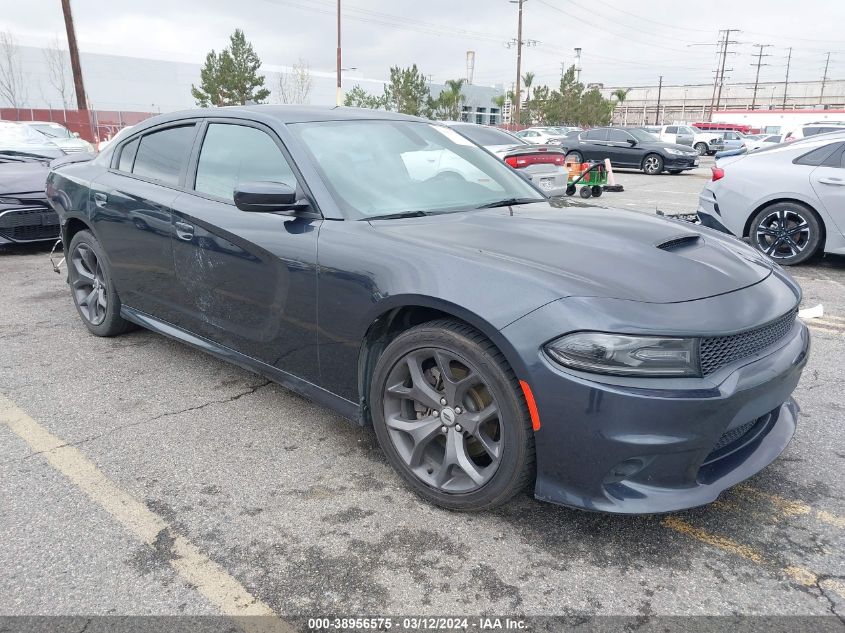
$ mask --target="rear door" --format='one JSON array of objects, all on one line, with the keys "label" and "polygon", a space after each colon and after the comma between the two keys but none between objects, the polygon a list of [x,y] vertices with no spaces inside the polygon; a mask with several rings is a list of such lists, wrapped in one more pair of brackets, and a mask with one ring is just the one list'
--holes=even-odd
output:
[{"label": "rear door", "polygon": [[841,233],[845,233],[845,144],[837,143],[833,151],[810,175],[810,181],[813,189]]},{"label": "rear door", "polygon": [[215,118],[203,124],[186,183],[188,191],[175,200],[173,252],[177,282],[182,302],[177,324],[186,330],[309,381],[318,380],[316,343],[317,237],[322,222],[313,201],[309,212],[295,216],[279,213],[243,212],[234,205],[233,193],[238,183],[250,181],[282,182],[295,188],[301,198],[311,199],[278,135],[262,124],[240,119]]},{"label": "rear door", "polygon": [[665,126],[663,133],[659,135],[660,140],[670,143],[674,143],[678,142],[677,140],[678,126]]},{"label": "rear door", "polygon": [[585,160],[603,160],[610,157],[609,147],[607,141],[607,128],[595,128],[582,133],[580,137],[581,141],[578,149]]},{"label": "rear door", "polygon": [[174,319],[178,292],[175,283],[171,241],[172,235],[172,205],[183,183],[190,153],[196,134],[197,122],[185,122],[155,128],[124,143],[116,150],[110,169],[91,184],[93,226],[111,264],[115,284],[123,304],[167,321]]}]

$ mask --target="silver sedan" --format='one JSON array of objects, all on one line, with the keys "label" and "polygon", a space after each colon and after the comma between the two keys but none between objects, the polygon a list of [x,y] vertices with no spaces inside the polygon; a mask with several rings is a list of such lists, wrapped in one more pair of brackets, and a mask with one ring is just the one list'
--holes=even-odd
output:
[{"label": "silver sedan", "polygon": [[749,240],[752,246],[783,265],[799,264],[822,252],[845,254],[845,132],[835,132],[810,137],[796,142],[776,145],[748,153],[719,160],[713,168],[712,180],[706,185],[699,198],[698,216],[702,224]]}]

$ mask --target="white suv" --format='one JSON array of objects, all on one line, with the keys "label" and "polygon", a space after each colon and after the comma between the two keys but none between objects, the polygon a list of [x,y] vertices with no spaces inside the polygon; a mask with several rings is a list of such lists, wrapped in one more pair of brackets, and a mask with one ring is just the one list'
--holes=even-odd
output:
[{"label": "white suv", "polygon": [[822,122],[814,122],[806,123],[786,133],[783,138],[783,142],[789,142],[815,135],[830,132],[838,132],[845,131],[845,122],[828,121]]}]

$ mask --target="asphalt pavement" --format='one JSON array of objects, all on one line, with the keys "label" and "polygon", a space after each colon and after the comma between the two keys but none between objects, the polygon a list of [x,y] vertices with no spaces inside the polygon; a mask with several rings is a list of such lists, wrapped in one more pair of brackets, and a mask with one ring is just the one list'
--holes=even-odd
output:
[{"label": "asphalt pavement", "polygon": [[[796,396],[802,408],[797,434],[780,460],[707,507],[665,516],[623,517],[588,513],[540,503],[526,493],[495,513],[459,514],[434,508],[413,495],[388,466],[370,429],[362,429],[260,377],[143,329],[112,339],[93,338],[80,323],[63,277],[51,271],[45,248],[0,248],[0,497],[3,531],[0,541],[0,615],[268,615],[304,628],[303,618],[321,616],[436,614],[567,615],[587,620],[598,615],[630,616],[642,624],[660,615],[826,615],[840,626],[845,610],[845,520],[842,357],[845,352],[845,258],[832,257],[791,270],[805,290],[805,307],[823,303],[825,316],[812,324],[813,350]],[[656,177],[620,171],[625,193],[607,194],[599,202],[639,210],[692,211],[707,167],[688,174]]]}]

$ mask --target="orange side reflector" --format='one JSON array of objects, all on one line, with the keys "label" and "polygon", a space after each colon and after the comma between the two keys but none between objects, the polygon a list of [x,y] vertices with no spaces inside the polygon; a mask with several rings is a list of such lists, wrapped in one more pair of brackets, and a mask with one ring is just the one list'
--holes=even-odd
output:
[{"label": "orange side reflector", "polygon": [[527,402],[533,430],[538,431],[541,427],[537,405],[530,387],[527,382],[520,380],[520,384]]}]

